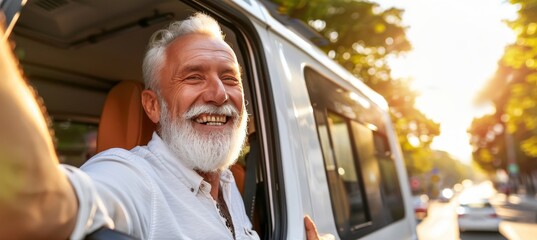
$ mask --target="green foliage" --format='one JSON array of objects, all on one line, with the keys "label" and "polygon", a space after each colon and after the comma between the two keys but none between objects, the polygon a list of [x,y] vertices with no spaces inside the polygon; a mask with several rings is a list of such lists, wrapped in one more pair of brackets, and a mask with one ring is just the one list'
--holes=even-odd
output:
[{"label": "green foliage", "polygon": [[[429,119],[414,106],[417,93],[409,88],[409,81],[401,79],[392,79],[391,70],[386,61],[388,56],[395,55],[411,50],[411,46],[405,35],[406,28],[401,24],[402,10],[394,8],[382,10],[378,4],[368,1],[348,0],[273,0],[271,2],[278,4],[277,11],[281,14],[295,19],[299,19],[313,29],[325,39],[324,44],[318,45],[324,52],[380,94],[387,100],[391,110],[391,114],[405,157],[407,167],[411,173],[423,173],[431,170],[432,166],[431,160],[432,152],[429,146],[434,137],[440,135],[439,124]],[[310,39],[314,43],[319,43],[314,39]]]},{"label": "green foliage", "polygon": [[439,174],[441,175],[444,186],[453,186],[454,184],[462,182],[465,179],[471,178],[471,171],[470,166],[464,164],[454,158],[448,153],[444,151],[433,151],[433,155],[432,162],[435,168],[438,169]]},{"label": "green foliage", "polygon": [[459,183],[466,179],[472,178],[472,170],[470,166],[462,163],[444,151],[431,151],[427,163],[429,170],[421,172],[415,171],[413,175],[413,179],[419,179],[421,183],[419,189],[412,189],[415,194],[427,193],[432,197],[438,197],[440,190],[446,187],[452,188],[457,183]]},{"label": "green foliage", "polygon": [[497,168],[506,168],[506,157],[507,159],[505,144],[504,125],[497,115],[487,115],[480,118],[475,118],[467,131],[472,135],[471,142],[474,149],[473,156],[474,163],[485,172],[494,173]]},{"label": "green foliage", "polygon": [[524,153],[530,157],[537,158],[537,136],[533,136],[523,141],[521,145],[521,148]]},{"label": "green foliage", "polygon": [[[475,150],[473,159],[479,164],[481,168],[490,171],[494,171],[499,168],[506,169],[507,155],[505,150],[511,148],[521,170],[528,173],[537,168],[537,0],[510,0],[509,3],[519,5],[518,18],[508,24],[517,34],[517,41],[506,48],[495,77],[490,82],[482,97],[492,100],[496,107],[496,113],[479,119],[475,119],[468,132],[472,135],[472,144]],[[501,134],[494,134],[493,127],[500,125],[504,128]],[[504,141],[507,135],[513,140]]]}]

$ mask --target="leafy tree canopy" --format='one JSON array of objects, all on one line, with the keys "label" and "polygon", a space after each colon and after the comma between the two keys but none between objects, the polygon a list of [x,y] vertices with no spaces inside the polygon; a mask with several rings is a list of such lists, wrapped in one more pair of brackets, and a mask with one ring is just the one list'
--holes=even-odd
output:
[{"label": "leafy tree canopy", "polygon": [[510,0],[509,3],[519,5],[518,19],[508,23],[517,35],[516,42],[506,47],[504,54],[499,63],[498,69],[495,75],[481,94],[480,100],[492,100],[496,108],[496,113],[479,119],[475,119],[468,132],[472,135],[472,144],[474,148],[474,158],[482,168],[492,171],[498,168],[507,168],[507,150],[514,151],[510,154],[515,157],[522,171],[530,172],[537,167],[537,0]]}]

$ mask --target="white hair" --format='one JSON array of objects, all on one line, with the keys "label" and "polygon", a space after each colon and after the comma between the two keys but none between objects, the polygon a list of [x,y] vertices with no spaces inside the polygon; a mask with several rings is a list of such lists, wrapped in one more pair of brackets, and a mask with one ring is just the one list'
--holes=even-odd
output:
[{"label": "white hair", "polygon": [[159,87],[158,74],[162,68],[165,61],[165,51],[168,45],[174,40],[182,36],[195,33],[205,34],[213,38],[224,40],[224,36],[217,21],[211,17],[203,13],[198,12],[185,20],[172,22],[167,28],[156,31],[150,38],[142,66],[143,76],[146,88],[159,92]]}]

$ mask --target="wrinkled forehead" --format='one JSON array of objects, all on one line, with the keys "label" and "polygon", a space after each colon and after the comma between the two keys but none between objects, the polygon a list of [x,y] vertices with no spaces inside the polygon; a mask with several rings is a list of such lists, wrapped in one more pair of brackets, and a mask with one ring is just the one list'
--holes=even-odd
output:
[{"label": "wrinkled forehead", "polygon": [[225,41],[208,34],[198,33],[194,33],[183,36],[177,38],[168,45],[167,50],[168,54],[180,54],[182,53],[193,54],[197,52],[211,52],[216,53],[223,56],[226,56],[236,64],[238,65],[237,57],[236,54],[228,43]]}]

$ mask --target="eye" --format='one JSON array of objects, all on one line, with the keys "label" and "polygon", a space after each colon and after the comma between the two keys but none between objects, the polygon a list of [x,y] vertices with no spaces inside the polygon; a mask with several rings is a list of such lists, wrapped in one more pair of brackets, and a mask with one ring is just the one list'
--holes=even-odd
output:
[{"label": "eye", "polygon": [[203,77],[201,75],[195,74],[194,75],[190,75],[185,78],[185,80],[197,81],[202,80],[203,80]]},{"label": "eye", "polygon": [[222,78],[222,82],[224,82],[226,84],[231,85],[235,85],[240,83],[239,79],[237,77],[233,76],[225,76],[223,77]]}]

